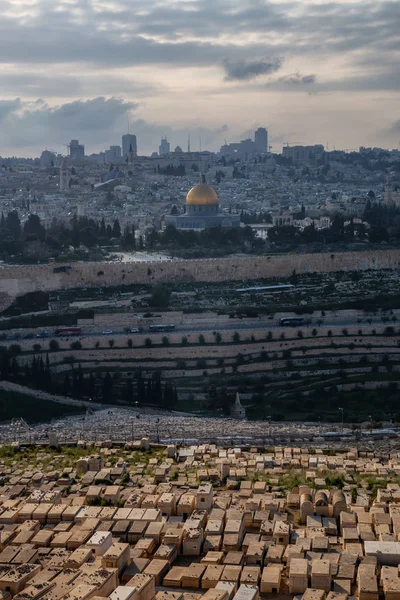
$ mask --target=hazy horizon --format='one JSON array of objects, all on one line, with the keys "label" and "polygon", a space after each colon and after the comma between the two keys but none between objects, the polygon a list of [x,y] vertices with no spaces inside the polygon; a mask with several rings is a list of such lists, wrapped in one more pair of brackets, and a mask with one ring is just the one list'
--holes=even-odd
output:
[{"label": "hazy horizon", "polygon": [[198,150],[201,136],[202,149],[217,150],[225,142],[239,141],[260,126],[267,127],[274,151],[281,151],[283,142],[307,144],[322,143],[330,149],[358,149],[359,145],[398,148],[400,140],[399,90],[400,86],[398,24],[400,20],[400,4],[395,1],[373,1],[262,0],[158,0],[144,4],[135,0],[60,0],[56,3],[45,0],[0,0],[3,17],[0,24],[0,156],[38,156],[45,147],[63,154],[70,139],[78,138],[89,155],[121,142],[121,136],[129,129],[138,136],[138,154],[149,154],[157,149],[162,135],[167,135],[173,150],[177,144],[187,149],[187,135],[191,133],[191,149]]}]

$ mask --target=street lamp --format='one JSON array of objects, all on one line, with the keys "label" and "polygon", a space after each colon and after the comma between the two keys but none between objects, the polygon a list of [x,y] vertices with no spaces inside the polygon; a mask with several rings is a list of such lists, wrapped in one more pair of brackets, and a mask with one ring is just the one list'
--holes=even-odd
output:
[{"label": "street lamp", "polygon": [[159,426],[160,420],[161,419],[157,418],[156,423],[157,442],[158,445],[160,443],[159,430]]},{"label": "street lamp", "polygon": [[341,411],[341,430],[343,434],[344,422],[344,408],[340,407],[339,406],[338,410]]},{"label": "street lamp", "polygon": [[270,415],[269,415],[266,417],[268,421],[269,426],[268,424],[268,435],[270,439],[271,437],[271,420],[272,416]]}]

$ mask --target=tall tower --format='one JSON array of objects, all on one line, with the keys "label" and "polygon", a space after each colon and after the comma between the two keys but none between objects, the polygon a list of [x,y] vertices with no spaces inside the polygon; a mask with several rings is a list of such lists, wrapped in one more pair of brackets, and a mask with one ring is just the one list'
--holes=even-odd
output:
[{"label": "tall tower", "polygon": [[69,175],[67,162],[64,158],[63,160],[60,167],[60,176],[59,187],[59,191],[65,191],[69,189]]},{"label": "tall tower", "polygon": [[268,153],[268,132],[265,128],[259,127],[255,132],[255,141],[256,151],[260,153]]},{"label": "tall tower", "polygon": [[122,135],[122,155],[124,159],[129,159],[129,156],[132,151],[133,156],[137,156],[137,140],[136,135],[127,133],[129,134]]},{"label": "tall tower", "polygon": [[159,148],[159,152],[160,156],[169,154],[170,152],[170,144],[167,139],[167,137],[163,137],[161,140],[161,142]]}]

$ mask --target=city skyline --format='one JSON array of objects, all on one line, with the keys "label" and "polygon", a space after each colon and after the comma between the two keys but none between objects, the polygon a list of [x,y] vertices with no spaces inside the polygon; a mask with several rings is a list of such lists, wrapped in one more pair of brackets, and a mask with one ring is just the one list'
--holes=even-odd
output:
[{"label": "city skyline", "polygon": [[269,130],[270,142],[276,151],[284,142],[311,144],[319,143],[343,149],[358,149],[360,145],[398,148],[400,137],[400,115],[397,107],[400,85],[398,70],[399,48],[397,26],[400,9],[398,3],[384,0],[375,3],[344,0],[323,4],[315,0],[300,2],[289,0],[250,0],[244,5],[235,0],[186,0],[179,2],[168,0],[143,6],[134,0],[116,0],[107,4],[97,0],[65,0],[54,5],[42,0],[2,0],[3,17],[0,27],[0,47],[3,66],[0,78],[0,155],[38,156],[44,145],[59,152],[70,139],[81,138],[90,154],[120,142],[121,135],[127,132],[127,123],[140,142],[140,153],[148,154],[156,150],[162,136],[167,136],[172,148],[179,145],[185,148],[189,131],[196,150],[201,136],[203,149],[216,150],[225,142],[237,142],[262,125]]}]

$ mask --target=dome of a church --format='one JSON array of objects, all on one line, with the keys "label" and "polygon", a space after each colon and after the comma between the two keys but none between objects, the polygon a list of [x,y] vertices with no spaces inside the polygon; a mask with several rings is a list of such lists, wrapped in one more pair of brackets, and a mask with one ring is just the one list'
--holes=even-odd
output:
[{"label": "dome of a church", "polygon": [[186,205],[218,205],[218,198],[216,193],[212,187],[208,185],[204,184],[198,184],[189,191],[186,198]]}]

